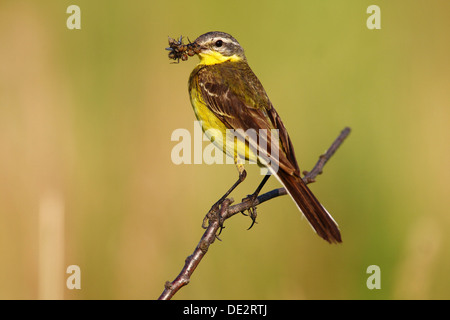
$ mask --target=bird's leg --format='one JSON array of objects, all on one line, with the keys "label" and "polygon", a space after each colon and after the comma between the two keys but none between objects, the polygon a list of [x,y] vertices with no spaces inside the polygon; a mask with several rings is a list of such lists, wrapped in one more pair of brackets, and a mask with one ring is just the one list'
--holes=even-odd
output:
[{"label": "bird's leg", "polygon": [[205,217],[202,224],[202,227],[205,228],[207,227],[207,222],[211,217],[212,219],[212,214],[215,214],[219,222],[220,226],[220,230],[219,235],[223,228],[223,220],[221,216],[220,217],[220,212],[219,208],[220,206],[228,196],[238,185],[244,181],[247,175],[243,165],[238,163],[237,167],[239,172],[239,178],[225,194],[213,205],[208,213]]},{"label": "bird's leg", "polygon": [[[256,205],[254,205],[254,203],[257,197],[265,184],[270,177],[272,175],[268,174],[266,175],[265,175],[263,179],[253,194],[247,196],[246,198],[242,199],[242,202],[247,201],[251,201],[252,205],[248,210],[250,218],[252,219],[252,223],[248,230],[252,228],[256,221],[257,214],[256,209]],[[244,211],[242,213],[245,215]]]}]

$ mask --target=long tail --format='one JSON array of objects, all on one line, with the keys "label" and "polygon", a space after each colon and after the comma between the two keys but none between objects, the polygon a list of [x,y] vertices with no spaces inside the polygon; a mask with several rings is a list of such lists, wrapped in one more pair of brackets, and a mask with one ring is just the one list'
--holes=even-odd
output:
[{"label": "long tail", "polygon": [[340,232],[337,224],[331,216],[316,198],[309,188],[306,185],[301,178],[289,174],[281,170],[278,170],[277,177],[283,185],[318,235],[330,243],[338,243],[342,242]]}]

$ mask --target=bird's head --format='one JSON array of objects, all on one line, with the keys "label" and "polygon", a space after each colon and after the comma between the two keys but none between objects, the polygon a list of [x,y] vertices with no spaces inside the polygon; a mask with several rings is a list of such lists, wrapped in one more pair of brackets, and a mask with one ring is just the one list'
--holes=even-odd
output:
[{"label": "bird's head", "polygon": [[199,47],[198,52],[200,59],[200,64],[210,65],[220,63],[227,61],[239,61],[246,60],[243,48],[241,46],[235,38],[228,34],[223,32],[214,31],[203,34],[194,41]]}]

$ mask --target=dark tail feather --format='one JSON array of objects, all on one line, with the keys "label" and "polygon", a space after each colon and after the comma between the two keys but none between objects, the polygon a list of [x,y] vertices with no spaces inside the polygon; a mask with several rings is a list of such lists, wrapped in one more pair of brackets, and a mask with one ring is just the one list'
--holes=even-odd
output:
[{"label": "dark tail feather", "polygon": [[330,243],[338,243],[342,242],[339,229],[336,223],[331,216],[319,202],[309,188],[305,184],[302,179],[279,170],[277,175],[288,192],[318,235]]}]

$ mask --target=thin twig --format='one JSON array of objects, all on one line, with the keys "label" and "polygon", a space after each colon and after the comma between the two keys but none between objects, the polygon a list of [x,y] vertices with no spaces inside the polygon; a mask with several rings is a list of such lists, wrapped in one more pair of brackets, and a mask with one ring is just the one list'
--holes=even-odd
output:
[{"label": "thin twig", "polygon": [[[186,258],[184,267],[176,278],[171,282],[167,281],[163,292],[157,300],[169,300],[184,286],[188,284],[193,273],[200,262],[208,250],[210,245],[214,242],[217,237],[217,232],[221,227],[221,223],[238,213],[243,212],[255,206],[263,203],[271,199],[288,194],[284,188],[278,188],[258,196],[254,203],[249,200],[230,206],[233,201],[230,197],[221,204],[220,211],[220,220],[211,218],[218,215],[209,214],[210,217],[208,226],[205,231],[193,253]],[[308,172],[304,171],[304,175],[303,180],[306,184],[314,182],[317,175],[321,174],[324,166],[333,155],[350,133],[350,128],[346,127],[335,140],[326,153],[320,156],[318,161],[312,170]]]}]

